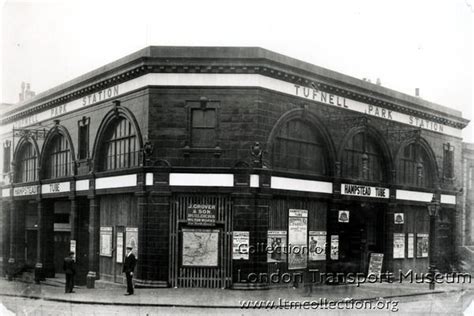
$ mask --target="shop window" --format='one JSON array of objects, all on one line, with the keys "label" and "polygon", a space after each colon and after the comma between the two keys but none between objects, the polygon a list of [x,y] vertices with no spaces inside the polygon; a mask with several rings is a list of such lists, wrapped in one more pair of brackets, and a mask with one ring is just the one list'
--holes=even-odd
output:
[{"label": "shop window", "polygon": [[11,142],[8,140],[4,142],[3,149],[3,173],[7,173],[10,172],[11,156]]},{"label": "shop window", "polygon": [[282,169],[290,171],[302,171],[317,174],[326,174],[325,151],[323,143],[312,127],[300,119],[296,119],[287,122],[280,130],[274,141],[272,150],[273,166],[278,169]]},{"label": "shop window", "polygon": [[375,140],[369,135],[363,132],[361,132],[353,136],[346,144],[343,155],[342,170],[342,176],[346,178],[371,181],[383,181],[383,159],[378,146],[376,144]]},{"label": "shop window", "polygon": [[37,153],[32,143],[26,141],[23,145],[19,152],[17,161],[16,178],[16,182],[28,182],[37,180],[37,172],[38,162]]},{"label": "shop window", "polygon": [[90,118],[83,117],[78,123],[78,159],[80,160],[87,159],[89,156],[89,126]]},{"label": "shop window", "polygon": [[402,154],[398,161],[398,166],[397,175],[399,184],[420,187],[433,187],[433,182],[432,171],[430,168],[428,157],[426,153],[420,146],[415,143],[404,146]]},{"label": "shop window", "polygon": [[139,165],[139,146],[135,130],[131,123],[126,118],[119,118],[113,122],[106,131],[102,148],[100,161],[102,162],[101,169],[104,170],[110,170],[134,167]]},{"label": "shop window", "polygon": [[202,109],[191,109],[191,125],[192,129],[191,134],[191,141],[192,147],[197,148],[210,148],[216,146],[217,133],[216,132],[217,123],[216,110],[215,108],[206,108]]},{"label": "shop window", "polygon": [[453,179],[454,177],[454,146],[448,143],[447,143],[443,145],[444,152],[443,150],[443,177],[446,179]]},{"label": "shop window", "polygon": [[70,145],[65,137],[61,134],[56,134],[52,140],[46,152],[45,169],[45,178],[50,179],[64,177],[72,175],[72,159],[71,154]]}]

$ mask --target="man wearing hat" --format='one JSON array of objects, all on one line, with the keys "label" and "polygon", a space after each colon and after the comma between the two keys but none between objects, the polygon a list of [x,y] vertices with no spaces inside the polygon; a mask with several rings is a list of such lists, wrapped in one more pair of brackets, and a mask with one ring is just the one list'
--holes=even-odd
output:
[{"label": "man wearing hat", "polygon": [[73,289],[74,287],[74,279],[75,269],[74,252],[70,251],[68,257],[64,258],[63,267],[63,269],[66,275],[65,293],[74,293]]},{"label": "man wearing hat", "polygon": [[123,272],[125,273],[127,281],[127,294],[124,295],[130,295],[134,294],[134,291],[132,282],[133,272],[137,261],[134,254],[132,253],[132,249],[134,249],[130,246],[126,246],[126,256],[123,267]]}]

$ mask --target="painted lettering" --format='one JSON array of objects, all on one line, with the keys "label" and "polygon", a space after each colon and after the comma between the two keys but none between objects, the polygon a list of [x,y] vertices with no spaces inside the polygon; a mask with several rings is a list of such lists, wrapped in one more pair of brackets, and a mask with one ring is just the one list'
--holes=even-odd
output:
[{"label": "painted lettering", "polygon": [[296,90],[295,91],[295,95],[298,96],[298,94],[300,86],[295,84],[294,86]]},{"label": "painted lettering", "polygon": [[330,94],[329,97],[329,103],[332,105],[334,105],[334,101],[333,98],[334,100],[334,95]]},{"label": "painted lettering", "polygon": [[310,93],[310,89],[306,87],[303,87],[303,93],[305,97],[309,97]]}]

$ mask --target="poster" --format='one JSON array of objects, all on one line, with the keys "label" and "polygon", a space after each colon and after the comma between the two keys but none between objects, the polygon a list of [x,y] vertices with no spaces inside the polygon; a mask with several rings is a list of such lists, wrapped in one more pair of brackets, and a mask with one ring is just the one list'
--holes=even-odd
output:
[{"label": "poster", "polygon": [[394,213],[394,224],[404,224],[404,213]]},{"label": "poster", "polygon": [[234,231],[233,234],[233,252],[232,259],[237,260],[241,259],[244,260],[248,260],[249,258],[249,232],[247,231]]},{"label": "poster", "polygon": [[408,236],[408,249],[407,258],[413,258],[414,256],[414,235],[413,233],[409,233]]},{"label": "poster", "polygon": [[123,263],[124,251],[123,253],[124,247],[124,243],[123,245],[124,237],[123,232],[117,232],[116,239],[116,262],[119,263]]},{"label": "poster", "polygon": [[424,257],[428,257],[429,247],[429,235],[427,234],[417,234],[417,247],[416,251],[418,259],[419,258]]},{"label": "poster", "polygon": [[70,240],[70,252],[71,252],[75,253],[73,255],[73,260],[76,261],[76,240]]},{"label": "poster", "polygon": [[368,275],[375,275],[379,277],[381,276],[383,261],[383,256],[385,256],[381,253],[371,253],[370,255],[368,271]]},{"label": "poster", "polygon": [[126,247],[132,247],[132,252],[135,256],[137,260],[138,258],[138,228],[132,227],[126,227],[126,236],[125,234],[126,240]]},{"label": "poster", "polygon": [[297,269],[305,269],[307,266],[307,224],[308,210],[289,209],[288,236],[288,269],[292,270]]},{"label": "poster", "polygon": [[326,231],[309,231],[309,260],[311,261],[315,261],[326,260],[326,235],[327,235]]},{"label": "poster", "polygon": [[100,256],[106,256],[111,257],[112,255],[112,227],[100,227]]},{"label": "poster", "polygon": [[394,233],[393,246],[393,258],[395,259],[400,258],[404,258],[405,256],[405,234],[403,233]]},{"label": "poster", "polygon": [[333,260],[338,260],[339,250],[339,236],[337,235],[331,235],[331,246],[330,259]]},{"label": "poster", "polygon": [[268,231],[267,236],[267,250],[268,248],[267,257],[267,262],[286,262],[287,248],[287,231]]},{"label": "poster", "polygon": [[216,218],[216,210],[217,206],[214,204],[190,204],[187,208],[187,221],[188,225],[195,226],[215,226]]},{"label": "poster", "polygon": [[182,229],[182,266],[218,267],[219,230],[203,229]]},{"label": "poster", "polygon": [[349,222],[349,218],[350,212],[347,210],[339,210],[338,217],[338,221],[342,223],[347,223]]}]

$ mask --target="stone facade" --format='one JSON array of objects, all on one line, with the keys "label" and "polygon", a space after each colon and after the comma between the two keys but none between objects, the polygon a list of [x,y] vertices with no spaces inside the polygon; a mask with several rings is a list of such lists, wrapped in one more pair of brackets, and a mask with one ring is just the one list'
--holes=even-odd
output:
[{"label": "stone facade", "polygon": [[[258,48],[207,48],[149,47],[39,95],[5,114],[2,119],[2,143],[11,142],[11,168],[5,167],[3,176],[7,184],[2,188],[2,254],[4,273],[12,274],[33,262],[38,272],[50,277],[59,271],[54,261],[73,244],[80,269],[79,282],[84,282],[87,274],[118,282],[122,280],[120,247],[133,242],[138,254],[137,278],[139,283],[150,286],[205,287],[265,287],[272,284],[266,278],[268,274],[296,272],[309,268],[320,271],[367,272],[370,253],[384,253],[384,269],[391,271],[425,270],[428,260],[425,250],[429,233],[426,205],[434,197],[442,202],[437,232],[436,262],[443,271],[454,270],[458,254],[451,244],[461,245],[463,221],[461,197],[463,161],[460,132],[469,123],[457,111]],[[326,259],[289,255],[273,260],[265,250],[235,255],[232,244],[234,232],[248,232],[250,246],[267,245],[271,233],[279,232],[287,242],[299,238],[290,225],[305,223],[300,228],[308,241],[322,233],[327,242]],[[202,227],[190,225],[187,209],[194,205],[217,206],[213,222]],[[186,256],[196,239],[218,235],[218,242],[193,265]],[[31,181],[20,180],[25,167],[25,144],[32,144],[37,160]],[[55,177],[53,157],[64,151],[68,152],[70,172]],[[66,139],[66,149],[58,152],[51,149],[58,135]],[[305,210],[303,220],[288,218],[291,209]],[[349,223],[340,222],[340,210],[349,210]],[[394,215],[402,213],[406,221],[394,224]],[[23,246],[25,237],[28,250],[26,259]],[[331,251],[338,253],[339,258],[331,258]],[[339,238],[339,247],[330,241]],[[44,246],[49,243],[55,244],[55,249]]]}]

